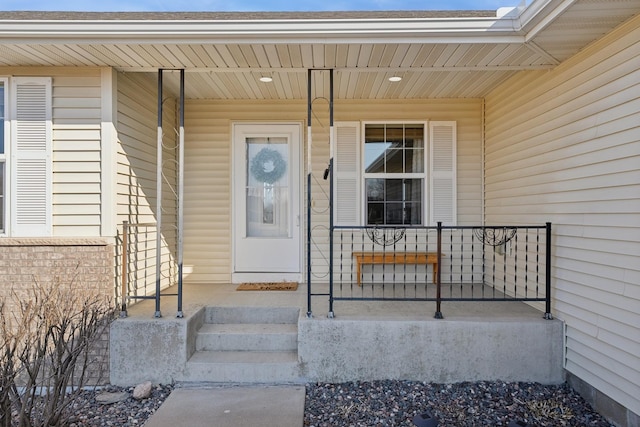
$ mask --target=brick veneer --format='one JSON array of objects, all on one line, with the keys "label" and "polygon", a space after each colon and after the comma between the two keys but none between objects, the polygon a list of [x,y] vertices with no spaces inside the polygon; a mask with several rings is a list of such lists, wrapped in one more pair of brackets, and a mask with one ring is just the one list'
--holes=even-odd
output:
[{"label": "brick veneer", "polygon": [[[110,298],[114,296],[115,272],[114,244],[106,239],[90,238],[0,238],[0,299],[6,298],[8,302],[12,301],[12,291],[21,298],[28,297],[30,288],[36,283],[46,285],[55,283],[68,284],[87,290],[91,290]],[[109,339],[108,331],[91,351],[95,361],[91,368],[90,383],[103,383],[109,380]]]}]

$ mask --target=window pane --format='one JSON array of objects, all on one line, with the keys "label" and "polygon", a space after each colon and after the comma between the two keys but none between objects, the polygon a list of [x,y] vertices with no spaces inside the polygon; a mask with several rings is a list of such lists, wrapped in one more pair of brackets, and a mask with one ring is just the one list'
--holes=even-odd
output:
[{"label": "window pane", "polygon": [[255,137],[246,139],[245,143],[246,153],[246,237],[289,237],[289,203],[288,140],[284,138],[265,138]]},{"label": "window pane", "polygon": [[373,142],[365,142],[365,173],[384,173],[385,152],[389,144],[381,141],[377,142],[371,141]]},{"label": "window pane", "polygon": [[408,149],[405,153],[405,162],[406,160],[405,169],[406,173],[424,173],[424,149]]},{"label": "window pane", "polygon": [[405,207],[405,224],[410,224],[414,225],[421,224],[421,219],[422,215],[421,204],[419,203],[407,203]]},{"label": "window pane", "polygon": [[387,179],[386,182],[386,201],[403,201],[403,180],[399,179]]},{"label": "window pane", "polygon": [[420,126],[407,126],[405,129],[405,147],[410,148],[424,148],[424,128],[421,124]]},{"label": "window pane", "polygon": [[367,209],[367,225],[379,225],[384,224],[384,203],[369,203]]},{"label": "window pane", "polygon": [[422,197],[422,179],[404,179],[406,197],[405,200],[415,202],[420,202]]},{"label": "window pane", "polygon": [[367,194],[367,225],[418,225],[422,223],[422,199],[423,179],[377,179],[365,179]]},{"label": "window pane", "polygon": [[404,164],[403,158],[404,150],[400,149],[388,149],[386,153],[387,157],[386,162],[386,173],[404,173],[403,166],[403,162]]},{"label": "window pane", "polygon": [[366,179],[366,193],[368,201],[384,201],[384,179]]},{"label": "window pane", "polygon": [[397,203],[388,203],[386,206],[386,214],[385,216],[386,220],[385,224],[392,225],[403,224],[403,218],[404,214],[403,209],[403,203]]}]

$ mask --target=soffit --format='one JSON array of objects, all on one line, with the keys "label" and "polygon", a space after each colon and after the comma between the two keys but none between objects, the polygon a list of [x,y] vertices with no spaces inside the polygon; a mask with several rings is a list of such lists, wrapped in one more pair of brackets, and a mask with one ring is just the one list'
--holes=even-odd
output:
[{"label": "soffit", "polygon": [[[144,72],[154,78],[158,68],[186,70],[186,97],[191,98],[236,99],[304,99],[307,95],[307,69],[335,69],[334,92],[337,99],[479,98],[519,71],[554,67],[640,11],[638,0],[578,0],[574,1],[536,0],[527,8],[500,20],[486,12],[410,12],[274,14],[214,14],[203,18],[202,14],[152,14],[99,14],[16,13],[7,20],[0,18],[0,66],[14,67],[35,66],[109,66],[124,72]],[[165,80],[168,90],[177,91],[178,78],[170,72]],[[327,77],[316,79],[314,90],[326,91]],[[257,80],[264,75],[272,76],[273,82],[265,85]],[[392,74],[403,77],[402,82],[392,83],[387,80]]]}]

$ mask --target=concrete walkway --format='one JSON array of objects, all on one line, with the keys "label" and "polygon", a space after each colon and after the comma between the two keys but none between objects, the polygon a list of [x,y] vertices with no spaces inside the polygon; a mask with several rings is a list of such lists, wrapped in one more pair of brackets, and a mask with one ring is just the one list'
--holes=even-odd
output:
[{"label": "concrete walkway", "polygon": [[305,399],[305,385],[280,386],[252,385],[250,386],[225,386],[204,388],[182,388],[174,389],[170,395],[155,414],[143,425],[147,427],[173,427],[177,426],[204,427],[270,426],[287,427],[301,427],[303,423]]}]

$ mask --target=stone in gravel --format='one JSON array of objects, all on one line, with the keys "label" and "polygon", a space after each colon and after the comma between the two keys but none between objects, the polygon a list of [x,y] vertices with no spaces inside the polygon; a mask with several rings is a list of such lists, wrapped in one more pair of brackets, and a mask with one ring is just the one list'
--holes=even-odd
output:
[{"label": "stone in gravel", "polygon": [[134,388],[133,393],[133,398],[137,400],[141,400],[149,398],[151,394],[152,387],[152,383],[150,381],[146,381],[146,382],[139,384]]},{"label": "stone in gravel", "polygon": [[124,401],[130,396],[127,392],[103,392],[98,394],[97,394],[95,398],[97,402],[106,405],[112,404]]}]

